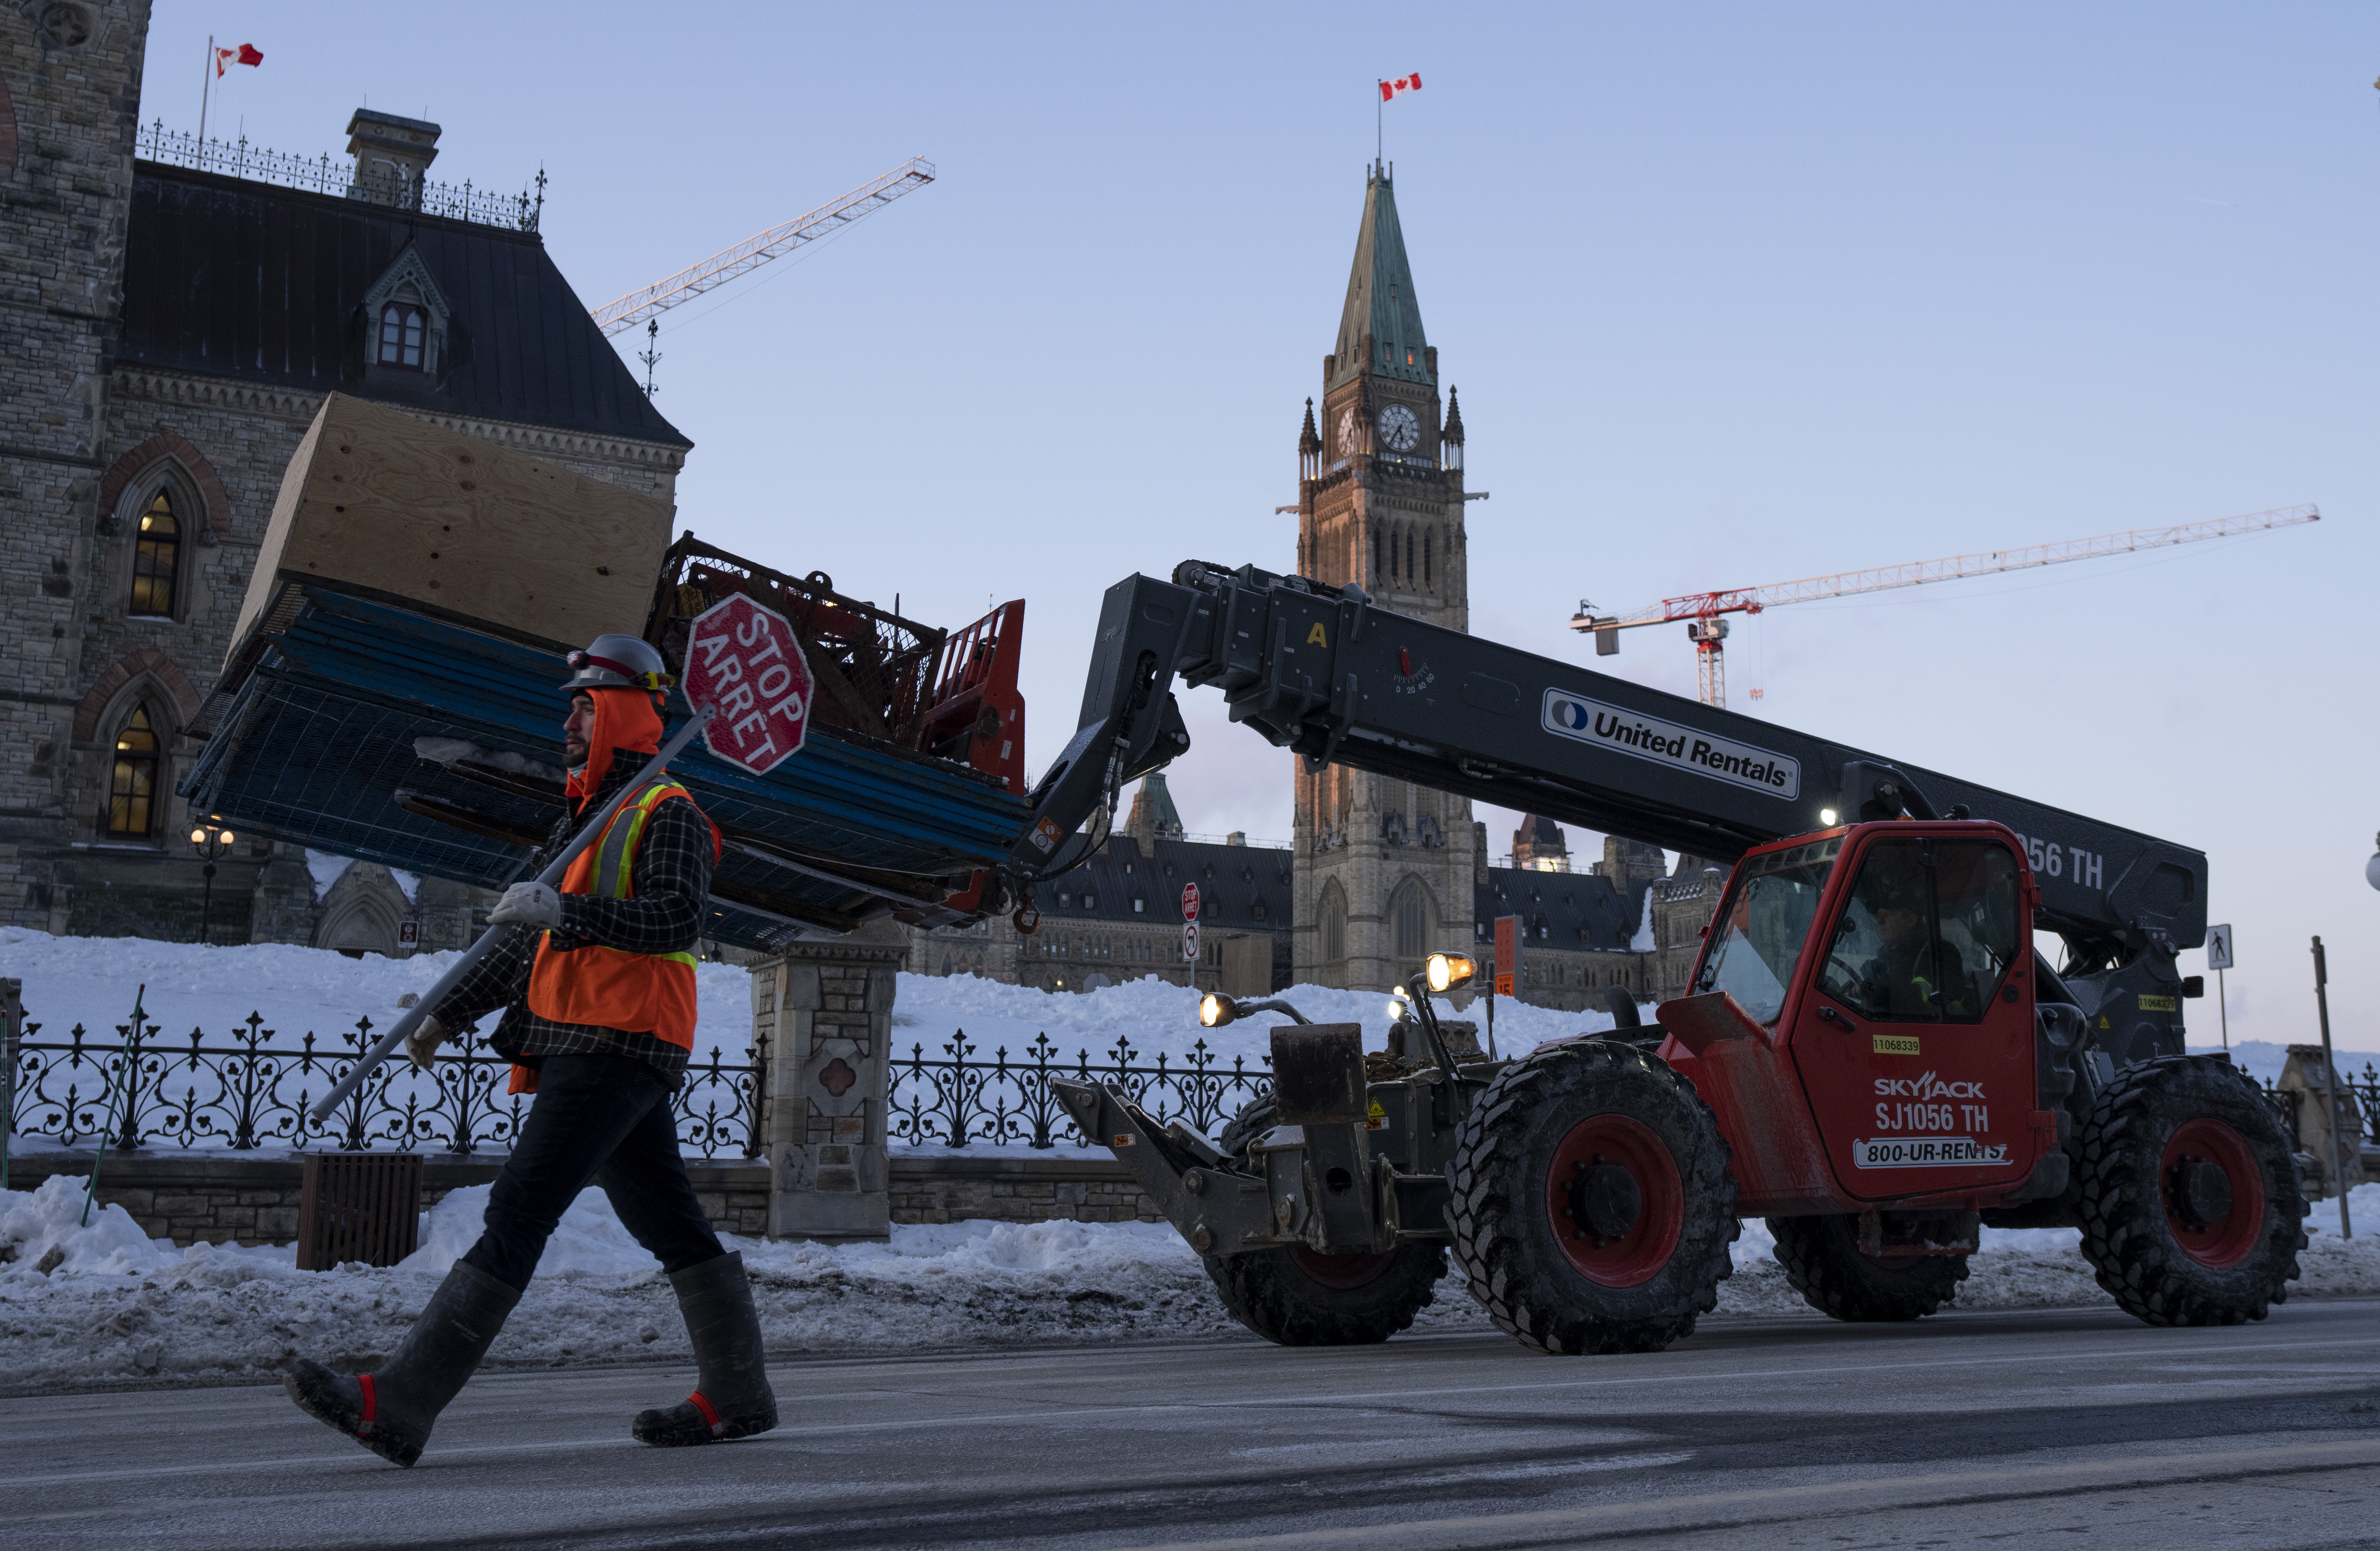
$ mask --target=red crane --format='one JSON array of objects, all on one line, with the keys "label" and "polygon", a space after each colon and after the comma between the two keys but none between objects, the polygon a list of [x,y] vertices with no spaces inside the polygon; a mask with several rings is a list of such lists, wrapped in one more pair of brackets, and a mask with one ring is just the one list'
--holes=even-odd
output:
[{"label": "red crane", "polygon": [[2223,519],[2125,531],[2019,549],[1972,554],[1746,588],[1730,589],[1673,597],[1630,614],[1598,616],[1590,601],[1583,599],[1569,626],[1575,630],[1595,633],[1597,655],[1616,654],[1620,629],[1683,621],[1698,653],[1698,697],[1706,705],[1725,706],[1724,648],[1728,613],[1758,614],[1772,606],[1980,576],[2170,546],[2317,521],[2321,517],[2315,505],[2306,504]]}]

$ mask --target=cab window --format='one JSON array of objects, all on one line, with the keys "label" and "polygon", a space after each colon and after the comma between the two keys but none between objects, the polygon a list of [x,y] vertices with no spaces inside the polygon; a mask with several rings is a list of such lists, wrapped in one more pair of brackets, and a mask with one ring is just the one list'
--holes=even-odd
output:
[{"label": "cab window", "polygon": [[2019,879],[2015,858],[2006,847],[1990,840],[1883,839],[1869,846],[1833,933],[1820,984],[1828,995],[1867,1019],[1885,1021],[1973,1023],[1980,1020],[2018,951]]},{"label": "cab window", "polygon": [[1727,899],[1713,922],[1708,946],[1694,987],[1696,993],[1727,992],[1755,1020],[1769,1024],[1779,1017],[1817,908],[1818,900],[1841,844],[1840,837],[1752,859],[1740,865]]}]

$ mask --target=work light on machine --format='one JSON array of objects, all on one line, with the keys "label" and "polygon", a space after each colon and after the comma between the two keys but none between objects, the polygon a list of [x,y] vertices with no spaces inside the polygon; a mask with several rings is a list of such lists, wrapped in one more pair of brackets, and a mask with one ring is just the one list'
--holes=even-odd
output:
[{"label": "work light on machine", "polygon": [[1477,970],[1476,962],[1469,956],[1438,953],[1429,956],[1426,962],[1425,974],[1429,990],[1435,994],[1441,994],[1474,978]]}]

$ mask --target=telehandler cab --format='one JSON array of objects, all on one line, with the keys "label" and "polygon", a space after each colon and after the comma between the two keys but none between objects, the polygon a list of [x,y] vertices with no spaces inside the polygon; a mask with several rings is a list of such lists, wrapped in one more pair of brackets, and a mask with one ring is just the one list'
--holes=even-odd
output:
[{"label": "telehandler cab", "polygon": [[[1950,1301],[1984,1227],[2078,1226],[2099,1281],[2127,1311],[2153,1325],[2231,1324],[2262,1317],[2297,1276],[2305,1206],[2289,1134],[2252,1081],[2223,1058],[2185,1054],[2179,1001],[2200,993],[2173,959],[2204,939],[2204,857],[2167,842],[1375,609],[1358,590],[1188,562],[1170,584],[1136,577],[1111,591],[1078,736],[1035,791],[1038,822],[1015,852],[1012,882],[1023,895],[1089,853],[1125,782],[1187,749],[1171,677],[1223,687],[1233,715],[1318,763],[1339,761],[1734,863],[1685,994],[1640,1027],[1633,999],[1614,989],[1615,1027],[1495,1060],[1435,1004],[1477,976],[1470,958],[1440,953],[1411,967],[1388,1051],[1364,1052],[1360,1025],[1311,1025],[1282,1003],[1206,998],[1206,1023],[1273,1009],[1273,1089],[1211,1142],[1098,1082],[1055,1084],[1080,1130],[1112,1148],[1202,1257],[1236,1317],[1285,1345],[1377,1341],[1408,1326],[1452,1261],[1496,1324],[1541,1352],[1659,1350],[1714,1308],[1742,1216],[1766,1216],[1791,1286],[1840,1320],[1911,1320]],[[2062,971],[2034,949],[2036,928],[2065,939]]]}]

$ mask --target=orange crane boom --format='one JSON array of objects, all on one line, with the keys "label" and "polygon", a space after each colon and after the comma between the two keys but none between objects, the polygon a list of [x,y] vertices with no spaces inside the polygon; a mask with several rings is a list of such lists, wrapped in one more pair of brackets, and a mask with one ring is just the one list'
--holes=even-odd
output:
[{"label": "orange crane boom", "polygon": [[2124,531],[2018,549],[1976,553],[1757,586],[1686,594],[1624,615],[1599,616],[1585,599],[1569,624],[1573,630],[1596,633],[1597,655],[1616,654],[1620,629],[1684,621],[1697,650],[1699,699],[1706,704],[1725,705],[1723,642],[1728,632],[1724,614],[1758,614],[1772,606],[1945,581],[2177,545],[2318,521],[2318,507],[2310,503],[2223,519]]}]

